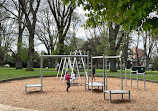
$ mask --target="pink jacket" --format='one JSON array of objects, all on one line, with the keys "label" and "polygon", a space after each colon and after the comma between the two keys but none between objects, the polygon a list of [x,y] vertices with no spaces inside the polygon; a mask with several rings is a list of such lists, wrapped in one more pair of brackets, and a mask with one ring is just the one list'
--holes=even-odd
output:
[{"label": "pink jacket", "polygon": [[69,81],[70,81],[71,77],[70,79],[70,75],[66,75],[66,80]]}]

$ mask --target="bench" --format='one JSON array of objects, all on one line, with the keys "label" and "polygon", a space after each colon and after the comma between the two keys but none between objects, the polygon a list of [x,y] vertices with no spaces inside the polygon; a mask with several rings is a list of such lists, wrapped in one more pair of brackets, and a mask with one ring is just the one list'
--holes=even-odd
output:
[{"label": "bench", "polygon": [[128,94],[129,96],[129,102],[130,100],[130,90],[126,91],[122,90],[104,90],[104,93],[108,93],[109,95],[109,101],[111,104],[111,95],[114,94],[122,94],[122,98],[123,98],[123,94]]},{"label": "bench", "polygon": [[36,87],[41,87],[41,94],[42,92],[42,86],[43,88],[42,84],[32,84],[30,85],[26,84],[25,87],[25,94],[27,94],[27,88]]}]

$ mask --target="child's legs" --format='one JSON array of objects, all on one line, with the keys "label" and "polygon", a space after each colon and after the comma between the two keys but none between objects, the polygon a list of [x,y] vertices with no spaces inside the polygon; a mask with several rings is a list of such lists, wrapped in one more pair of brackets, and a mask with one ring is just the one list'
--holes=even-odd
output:
[{"label": "child's legs", "polygon": [[70,83],[67,83],[67,92],[69,88],[70,87]]},{"label": "child's legs", "polygon": [[95,82],[95,73],[93,76]]}]

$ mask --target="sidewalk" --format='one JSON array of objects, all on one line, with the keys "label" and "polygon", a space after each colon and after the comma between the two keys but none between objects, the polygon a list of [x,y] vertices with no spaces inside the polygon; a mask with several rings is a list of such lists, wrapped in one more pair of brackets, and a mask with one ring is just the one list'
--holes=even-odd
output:
[{"label": "sidewalk", "polygon": [[0,104],[0,111],[37,111],[39,110],[34,110],[30,109],[20,108],[11,106]]}]

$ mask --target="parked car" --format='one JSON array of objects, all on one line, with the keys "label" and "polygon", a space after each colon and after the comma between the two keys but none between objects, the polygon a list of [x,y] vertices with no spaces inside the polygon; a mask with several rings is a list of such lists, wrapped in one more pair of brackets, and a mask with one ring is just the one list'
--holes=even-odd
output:
[{"label": "parked car", "polygon": [[10,65],[9,64],[5,64],[4,67],[10,67]]}]

